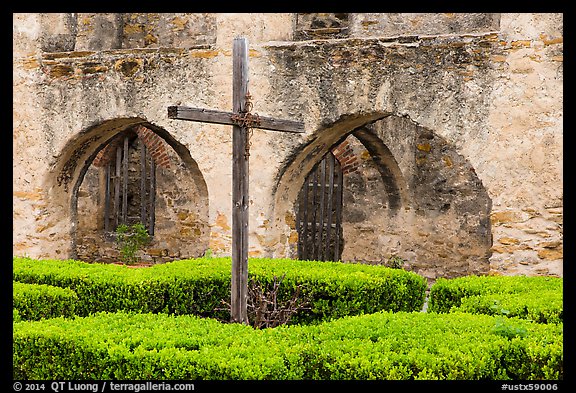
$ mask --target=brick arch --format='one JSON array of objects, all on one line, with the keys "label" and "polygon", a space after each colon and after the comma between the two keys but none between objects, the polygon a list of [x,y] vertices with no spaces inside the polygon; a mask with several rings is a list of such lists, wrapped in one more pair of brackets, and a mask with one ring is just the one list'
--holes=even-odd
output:
[{"label": "brick arch", "polygon": [[167,145],[165,141],[153,131],[141,125],[138,125],[135,130],[138,136],[143,142],[146,146],[150,154],[158,166],[165,168],[170,168],[170,159],[167,152]]},{"label": "brick arch", "polygon": [[[355,257],[355,252],[345,246],[346,230],[350,239],[361,236],[362,226],[374,225],[374,219],[370,218],[378,211],[382,211],[386,217],[394,221],[403,205],[406,209],[410,206],[406,181],[392,153],[378,136],[368,128],[363,126],[347,132],[323,154],[319,154],[310,160],[317,160],[313,170],[305,175],[307,179],[301,189],[298,200],[294,202],[294,213],[296,217],[296,231],[298,235],[298,257],[306,259],[331,260],[335,258]],[[330,153],[338,164],[327,164]],[[370,224],[361,224],[367,218]],[[314,201],[320,201],[317,206]]]},{"label": "brick arch", "polygon": [[337,145],[332,148],[331,151],[340,164],[342,169],[343,174],[348,174],[353,172],[357,170],[359,165],[359,159],[353,150],[348,140],[346,138],[344,141]]},{"label": "brick arch", "polygon": [[[170,158],[167,151],[168,145],[164,139],[150,129],[140,123],[132,129],[145,145],[157,166],[164,168],[170,168]],[[109,163],[115,156],[116,148],[120,146],[121,141],[118,138],[109,143],[101,150],[98,153],[94,159],[93,164],[98,167],[102,167]]]}]

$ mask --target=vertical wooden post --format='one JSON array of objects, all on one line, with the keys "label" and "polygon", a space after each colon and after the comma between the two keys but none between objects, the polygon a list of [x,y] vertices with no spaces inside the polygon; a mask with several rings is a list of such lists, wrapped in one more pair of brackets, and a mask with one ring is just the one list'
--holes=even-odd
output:
[{"label": "vertical wooden post", "polygon": [[330,247],[332,228],[333,224],[332,223],[333,206],[334,180],[334,166],[335,156],[330,152],[326,155],[329,160],[329,167],[328,171],[329,175],[328,198],[328,210],[327,223],[328,221],[327,232],[324,254],[326,259],[331,259],[330,251]]},{"label": "vertical wooden post", "polygon": [[155,225],[155,214],[156,180],[156,164],[153,158],[150,155],[150,179],[149,202],[149,216],[150,224],[149,222],[148,232],[150,235],[154,235]]},{"label": "vertical wooden post", "polygon": [[148,225],[146,217],[146,175],[147,177],[146,170],[146,145],[142,142],[140,142],[140,221],[144,226]]},{"label": "vertical wooden post", "polygon": [[110,231],[110,225],[109,221],[110,211],[110,197],[111,189],[110,191],[111,175],[111,164],[109,161],[106,165],[105,176],[105,195],[104,218],[104,228],[106,232]]},{"label": "vertical wooden post", "polygon": [[[343,187],[343,172],[339,169],[338,174],[337,182],[333,185],[337,187],[336,200],[336,211],[335,209],[336,219],[335,244],[333,261],[340,261],[340,238],[342,231],[341,225],[342,209]],[[340,165],[335,160],[335,165]]]},{"label": "vertical wooden post", "polygon": [[322,160],[320,164],[320,187],[321,185],[320,194],[320,201],[319,210],[320,214],[319,221],[319,227],[317,251],[317,260],[324,260],[323,252],[324,238],[324,223],[325,205],[326,183],[326,155]]},{"label": "vertical wooden post", "polygon": [[[247,309],[248,246],[248,237],[249,169],[248,155],[246,154],[247,136],[247,128],[234,124],[233,129],[233,165],[232,220],[232,268],[231,291],[231,318],[232,322],[248,324]],[[248,83],[248,64],[247,39],[242,37],[236,37],[233,43],[233,113],[240,113],[246,110],[245,105]]]},{"label": "vertical wooden post", "polygon": [[121,168],[122,148],[118,145],[116,152],[116,161],[114,183],[114,215],[115,219],[114,224],[114,231],[120,223],[119,220],[121,214],[120,199],[120,195],[121,189],[120,191],[121,181]]},{"label": "vertical wooden post", "polygon": [[127,225],[128,223],[127,213],[128,195],[128,165],[129,155],[128,151],[129,147],[129,141],[127,136],[124,137],[123,152],[123,171],[122,194],[122,223]]},{"label": "vertical wooden post", "polygon": [[318,230],[317,216],[318,210],[318,192],[319,188],[318,183],[318,163],[313,171],[313,182],[312,205],[312,213],[311,244],[311,254],[310,259],[314,260],[318,260],[317,253],[317,242],[316,242]]}]

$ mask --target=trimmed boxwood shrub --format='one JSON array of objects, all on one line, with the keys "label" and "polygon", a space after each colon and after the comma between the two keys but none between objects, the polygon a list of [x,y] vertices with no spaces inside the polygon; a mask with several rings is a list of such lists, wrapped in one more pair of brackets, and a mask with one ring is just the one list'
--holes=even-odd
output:
[{"label": "trimmed boxwood shrub", "polygon": [[[231,258],[202,258],[176,261],[147,268],[132,268],[127,266],[89,263],[73,260],[36,260],[27,258],[13,257],[13,278],[21,282],[46,284],[72,289],[77,293],[79,300],[75,312],[82,317],[98,311],[126,311],[162,313],[181,315],[190,314],[224,320],[229,320],[229,312],[224,303],[229,302],[231,273]],[[249,260],[249,277],[266,286],[273,282],[274,278],[282,277],[280,300],[290,298],[296,287],[301,287],[301,296],[309,302],[309,308],[292,317],[292,323],[310,323],[382,310],[397,311],[417,311],[421,309],[425,300],[426,279],[412,272],[380,266],[331,262],[302,261],[285,259],[262,259]]]},{"label": "trimmed boxwood shrub", "polygon": [[283,326],[272,329],[257,330],[242,324],[224,324],[212,319],[162,314],[138,314],[120,312],[99,314],[71,319],[58,318],[14,323],[13,344],[13,379],[61,379],[132,380],[273,379],[426,379],[563,380],[563,324],[538,324],[516,318],[507,318],[504,330],[498,317],[457,312],[446,314],[411,312],[380,312],[369,315],[349,317],[313,325]]},{"label": "trimmed boxwood shrub", "polygon": [[563,321],[563,279],[554,277],[498,276],[468,276],[451,279],[439,278],[431,288],[428,311],[442,313],[456,311],[513,317],[515,316],[541,323],[558,323]]},{"label": "trimmed boxwood shrub", "polygon": [[[77,315],[88,315],[93,312],[102,311],[130,310],[140,312],[158,312],[165,311],[166,306],[165,297],[166,288],[170,281],[179,283],[174,277],[162,277],[158,275],[149,274],[148,269],[138,269],[125,266],[110,264],[93,264],[75,260],[39,260],[13,257],[13,279],[20,282],[45,284],[71,289],[77,293],[79,299],[76,309]],[[212,281],[218,282],[218,277],[213,273]]]},{"label": "trimmed boxwood shrub", "polygon": [[424,303],[427,283],[423,277],[408,271],[381,266],[335,262],[304,261],[285,259],[255,259],[249,261],[249,276],[265,285],[270,284],[273,278],[284,276],[282,283],[282,299],[289,298],[299,284],[302,289],[302,296],[310,301],[310,310],[296,315],[294,322],[309,323],[340,318],[344,316],[372,313],[380,310],[395,311],[420,311]]},{"label": "trimmed boxwood shrub", "polygon": [[14,320],[36,320],[61,316],[69,317],[75,315],[75,308],[78,298],[75,292],[70,289],[41,284],[30,284],[17,282],[13,282],[13,296]]}]

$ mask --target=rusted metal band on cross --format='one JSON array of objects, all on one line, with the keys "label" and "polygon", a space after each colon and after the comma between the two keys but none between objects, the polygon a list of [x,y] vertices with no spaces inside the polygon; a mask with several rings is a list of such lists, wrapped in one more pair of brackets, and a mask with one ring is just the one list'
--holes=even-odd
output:
[{"label": "rusted metal band on cross", "polygon": [[258,114],[254,114],[247,112],[248,113],[237,114],[233,114],[231,117],[232,122],[237,125],[241,127],[249,129],[253,128],[257,128],[261,126],[260,118]]},{"label": "rusted metal band on cross", "polygon": [[240,113],[236,113],[231,116],[231,120],[237,125],[241,127],[249,129],[253,128],[257,128],[261,126],[261,121],[259,116],[257,113],[253,114],[251,113],[253,106],[251,99],[252,97],[250,93],[248,92],[245,97],[245,101],[244,110],[240,111]]},{"label": "rusted metal band on cross", "polygon": [[245,100],[243,109],[239,113],[235,113],[231,115],[231,119],[233,123],[241,127],[246,129],[246,137],[245,150],[244,154],[246,159],[250,156],[251,138],[253,132],[253,128],[261,127],[261,119],[257,113],[252,114],[251,112],[253,107],[253,104],[251,100],[252,96],[248,91],[245,96]]}]

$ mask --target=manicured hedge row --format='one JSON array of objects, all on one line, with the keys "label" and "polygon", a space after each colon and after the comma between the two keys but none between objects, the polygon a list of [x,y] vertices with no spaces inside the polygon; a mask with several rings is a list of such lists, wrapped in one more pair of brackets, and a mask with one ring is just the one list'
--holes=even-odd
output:
[{"label": "manicured hedge row", "polygon": [[381,312],[312,325],[283,326],[272,329],[257,330],[245,325],[221,323],[212,319],[162,314],[104,313],[72,319],[59,318],[14,323],[13,344],[13,379],[57,379],[137,380],[266,379],[477,379],[556,380],[563,379],[563,324],[538,324],[516,318],[505,318],[456,312],[448,314],[410,312]]},{"label": "manicured hedge row", "polygon": [[194,275],[195,280],[173,275],[166,276],[166,272],[161,273],[149,268],[132,268],[118,265],[94,264],[73,260],[39,260],[13,257],[13,280],[21,282],[46,284],[71,289],[77,293],[79,299],[76,309],[76,314],[85,316],[98,311],[106,311],[129,310],[139,312],[159,312],[168,311],[166,296],[173,290],[177,289],[186,293],[192,301],[187,305],[194,308],[192,313],[203,315],[203,311],[212,312],[214,305],[208,310],[201,310],[208,302],[196,301],[194,298],[198,291],[214,295],[214,291],[223,286],[222,295],[226,292],[226,280],[225,273],[219,276],[215,270],[211,270],[211,277],[206,277],[205,270],[199,268]]},{"label": "manicured hedge row", "polygon": [[[101,311],[113,312],[118,310],[141,312],[166,313],[180,315],[190,314],[229,320],[229,311],[223,302],[230,302],[231,258],[201,258],[177,261],[147,268],[133,268],[117,265],[93,264],[72,260],[38,260],[14,257],[13,262],[13,279],[22,282],[47,284],[71,289],[77,293],[79,299],[76,309],[77,315],[84,316]],[[263,286],[270,286],[275,278],[282,279],[279,296],[281,300],[290,298],[296,289],[300,287],[302,299],[309,299],[310,309],[298,313],[292,321],[296,323],[309,323],[383,310],[396,311],[417,311],[421,309],[425,298],[426,280],[415,273],[379,266],[333,262],[322,262],[281,259],[249,259],[249,277]]]},{"label": "manicured hedge row", "polygon": [[554,277],[498,276],[468,276],[452,279],[438,279],[431,288],[428,312],[441,312],[460,311],[492,315],[515,316],[541,323],[557,323],[563,321],[563,279]]},{"label": "manicured hedge row", "polygon": [[67,288],[61,288],[53,286],[41,284],[29,284],[17,282],[13,282],[13,300],[14,316],[16,320],[37,320],[45,318],[51,318],[59,316],[73,316],[75,312],[75,308],[78,298],[75,292]]}]

